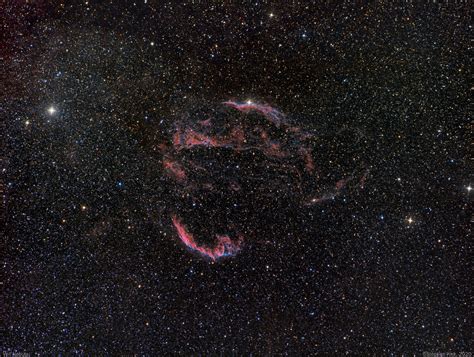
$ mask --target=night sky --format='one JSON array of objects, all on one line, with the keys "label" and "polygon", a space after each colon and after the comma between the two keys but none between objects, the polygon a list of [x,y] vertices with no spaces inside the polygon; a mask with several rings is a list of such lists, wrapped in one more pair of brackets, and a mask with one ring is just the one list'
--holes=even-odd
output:
[{"label": "night sky", "polygon": [[39,353],[258,355],[305,355],[323,353],[472,352],[471,228],[474,179],[470,159],[470,9],[469,3],[396,5],[382,1],[368,6],[304,1],[200,2],[142,1],[66,3],[10,1],[0,4],[0,106],[2,133],[1,167],[2,223],[1,351]]}]

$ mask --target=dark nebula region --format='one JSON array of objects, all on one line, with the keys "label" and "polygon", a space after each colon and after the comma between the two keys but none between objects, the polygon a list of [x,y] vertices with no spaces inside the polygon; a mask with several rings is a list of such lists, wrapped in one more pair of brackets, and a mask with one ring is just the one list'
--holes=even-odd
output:
[{"label": "dark nebula region", "polygon": [[[349,187],[363,188],[369,172],[354,154],[357,150],[357,141],[362,139],[355,129],[340,129],[326,142],[323,134],[313,130],[307,131],[271,105],[251,102],[225,101],[213,110],[184,113],[183,118],[175,122],[172,138],[160,147],[163,154],[163,169],[170,180],[174,181],[178,196],[185,197],[188,207],[172,213],[172,222],[181,241],[191,250],[213,260],[236,255],[246,243],[248,238],[258,240],[255,233],[263,220],[269,223],[274,212],[286,213],[335,199],[341,192]],[[339,143],[338,150],[328,147],[327,142]]]}]

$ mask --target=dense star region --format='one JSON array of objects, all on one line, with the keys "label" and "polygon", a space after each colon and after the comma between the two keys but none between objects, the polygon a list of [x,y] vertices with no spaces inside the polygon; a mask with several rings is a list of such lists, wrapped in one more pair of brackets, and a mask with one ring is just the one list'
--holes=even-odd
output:
[{"label": "dense star region", "polygon": [[[191,199],[193,208],[198,204],[204,208],[205,215],[198,219],[206,221],[206,216],[213,216],[211,227],[223,221],[222,227],[231,225],[247,232],[254,232],[262,220],[261,213],[267,208],[283,210],[288,214],[302,205],[307,206],[333,199],[354,180],[358,157],[352,155],[349,160],[331,160],[323,166],[323,158],[319,159],[317,168],[314,161],[313,146],[319,151],[319,158],[324,152],[324,136],[304,131],[300,127],[289,124],[282,113],[268,105],[249,103],[242,104],[226,101],[224,105],[244,113],[257,112],[261,117],[248,115],[232,118],[215,108],[210,114],[202,111],[188,113],[184,116],[188,123],[178,122],[170,144],[160,146],[164,154],[163,166],[167,175],[177,182]],[[242,234],[235,232],[239,239],[235,243],[227,236],[217,236],[218,243],[214,248],[200,246],[191,233],[186,230],[178,216],[173,216],[173,222],[179,236],[186,246],[213,260],[222,257],[236,255],[244,239]],[[331,152],[333,157],[342,158],[355,152],[356,142],[347,142],[340,152]],[[337,137],[330,137],[342,146],[344,135],[338,133]],[[359,177],[359,186],[363,187],[368,171]],[[204,202],[213,196],[213,202],[207,206]],[[195,214],[196,209],[191,209],[191,214]],[[325,166],[329,172],[322,172]],[[226,202],[232,202],[231,208]]]},{"label": "dense star region", "polygon": [[0,353],[90,355],[366,355],[472,352],[471,311],[472,193],[470,84],[470,7],[468,3],[387,3],[359,4],[298,1],[233,3],[209,1],[96,1],[68,2],[40,1],[5,1],[0,7],[0,107],[2,131],[1,179],[2,265],[0,312],[3,321]]}]

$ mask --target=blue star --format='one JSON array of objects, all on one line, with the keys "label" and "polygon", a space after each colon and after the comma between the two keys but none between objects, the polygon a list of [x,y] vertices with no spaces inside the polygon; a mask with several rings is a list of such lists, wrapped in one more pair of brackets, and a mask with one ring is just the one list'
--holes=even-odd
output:
[{"label": "blue star", "polygon": [[116,182],[116,187],[119,189],[123,189],[125,186],[124,182],[120,180]]}]

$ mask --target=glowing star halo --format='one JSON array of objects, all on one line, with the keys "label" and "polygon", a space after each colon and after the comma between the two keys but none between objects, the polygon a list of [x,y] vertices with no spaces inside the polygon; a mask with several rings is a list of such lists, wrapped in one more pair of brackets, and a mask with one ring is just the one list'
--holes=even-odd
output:
[{"label": "glowing star halo", "polygon": [[51,106],[47,109],[47,110],[49,114],[49,115],[53,115],[57,112],[56,111],[55,107]]}]

